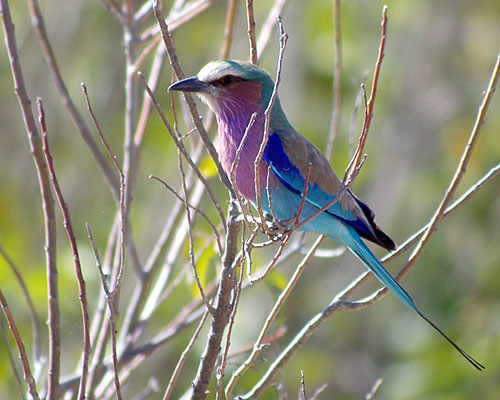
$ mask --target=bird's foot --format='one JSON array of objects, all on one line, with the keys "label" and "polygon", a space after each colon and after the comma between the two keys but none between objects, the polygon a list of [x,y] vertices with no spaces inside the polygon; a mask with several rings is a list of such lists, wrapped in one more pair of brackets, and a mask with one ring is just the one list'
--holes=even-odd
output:
[{"label": "bird's foot", "polygon": [[262,227],[263,232],[267,234],[270,240],[276,241],[284,239],[289,232],[291,227],[294,222],[294,217],[286,220],[280,220],[270,219],[263,222],[267,225],[264,227]]}]

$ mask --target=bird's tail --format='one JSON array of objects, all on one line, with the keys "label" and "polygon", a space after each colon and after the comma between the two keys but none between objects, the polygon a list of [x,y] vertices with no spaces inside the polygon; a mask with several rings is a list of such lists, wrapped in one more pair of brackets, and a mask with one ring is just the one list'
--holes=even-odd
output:
[{"label": "bird's tail", "polygon": [[484,366],[478,362],[462,349],[454,342],[439,328],[418,309],[414,301],[411,297],[399,284],[382,265],[376,257],[359,237],[357,238],[353,237],[353,241],[349,248],[375,276],[381,283],[391,291],[408,307],[413,310],[423,319],[438,332],[470,363],[478,370],[483,370]]},{"label": "bird's tail", "polygon": [[355,240],[353,245],[348,247],[362,262],[382,284],[395,294],[406,306],[415,311],[419,312],[414,301],[411,297],[399,284],[381,264],[377,258],[360,238]]}]

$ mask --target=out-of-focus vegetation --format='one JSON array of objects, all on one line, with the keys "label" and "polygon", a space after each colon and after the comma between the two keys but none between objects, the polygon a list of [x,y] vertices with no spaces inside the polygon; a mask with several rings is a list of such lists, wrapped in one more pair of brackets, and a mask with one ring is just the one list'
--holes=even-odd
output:
[{"label": "out-of-focus vegetation", "polygon": [[[377,212],[377,222],[399,243],[429,222],[452,177],[472,127],[500,47],[500,1],[431,0],[405,1],[351,0],[342,2],[342,117],[331,164],[341,176],[349,159],[349,133],[352,113],[363,75],[369,86],[378,50],[382,5],[388,4],[389,28],[372,126],[365,151],[369,156],[353,188]],[[498,176],[441,225],[420,261],[403,282],[423,311],[487,368],[477,373],[439,336],[391,295],[363,311],[335,314],[288,363],[279,379],[291,398],[297,398],[300,387],[300,373],[303,369],[308,394],[324,383],[328,385],[318,399],[359,399],[369,392],[379,376],[383,380],[375,399],[500,399],[500,183]],[[94,310],[102,286],[85,232],[85,221],[91,225],[98,246],[104,248],[117,207],[99,171],[61,103],[34,32],[25,1],[10,2],[26,84],[32,100],[43,97],[54,163],[73,220],[89,294],[90,311]],[[120,160],[123,143],[125,58],[120,24],[98,1],[43,1],[46,27],[70,93],[90,126],[80,83],[85,82],[105,136]],[[43,219],[38,182],[14,88],[6,48],[0,45],[0,244],[20,268],[42,321],[47,319],[47,304]],[[297,130],[325,150],[332,116],[333,46],[332,2],[327,0],[289,1],[281,15],[289,38],[284,57],[280,96],[283,107]],[[156,114],[149,120],[130,218],[140,257],[145,262],[176,199],[147,176],[156,174],[175,186],[179,183],[176,150]],[[328,304],[335,294],[363,271],[363,266],[348,253],[338,259],[315,259],[297,285],[278,321],[288,330],[240,382],[238,389],[248,390],[267,368],[265,359],[273,359],[308,319]],[[218,57],[224,35],[226,2],[219,1],[173,33],[177,54],[186,74],[193,75],[207,62]],[[58,248],[62,327],[62,374],[72,374],[78,364],[81,342],[81,316],[71,255],[58,213],[59,239]],[[301,255],[294,255],[267,279],[243,292],[232,339],[232,349],[237,350],[253,342],[282,285],[293,272]],[[500,98],[493,100],[463,184],[459,187],[460,194],[500,161]],[[160,399],[175,364],[193,329],[156,351],[124,387],[128,399],[139,393],[152,376],[158,379],[160,391],[148,398]],[[31,355],[31,323],[20,289],[5,260],[0,257],[0,283]],[[249,55],[244,3],[239,1],[230,58],[247,59]],[[168,320],[197,293],[188,277],[160,310]],[[18,397],[4,343],[0,343],[0,398]],[[204,343],[200,339],[184,367],[176,393],[180,397],[194,377]],[[274,75],[278,50],[278,36],[275,32],[259,63]],[[169,116],[171,72],[167,61],[157,96]],[[257,33],[269,11],[270,2],[255,1]],[[205,252],[199,260],[205,279],[214,276],[212,255]],[[195,236],[198,249],[202,249],[210,231],[202,224]],[[224,206],[227,194],[213,174],[210,180]],[[254,253],[256,268],[265,263],[271,252]],[[155,314],[150,331],[162,326],[162,315]],[[179,268],[189,262],[187,242],[184,248]],[[395,273],[405,260],[401,257],[388,266]],[[374,280],[357,294],[361,296],[377,286]],[[264,398],[277,398],[276,389],[270,387]],[[228,376],[240,359],[228,360]],[[357,139],[362,120],[359,116],[354,131]],[[208,201],[204,203],[210,215],[216,216]],[[336,243],[325,241],[324,248],[336,248]],[[47,342],[44,324],[42,350]]]}]

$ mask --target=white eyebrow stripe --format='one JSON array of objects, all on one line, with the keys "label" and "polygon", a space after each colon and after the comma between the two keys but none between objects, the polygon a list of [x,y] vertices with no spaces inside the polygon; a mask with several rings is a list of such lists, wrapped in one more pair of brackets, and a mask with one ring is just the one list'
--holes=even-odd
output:
[{"label": "white eyebrow stripe", "polygon": [[230,65],[231,64],[216,62],[212,62],[203,67],[200,71],[197,76],[199,80],[207,83],[215,81],[225,76],[230,75],[242,77],[241,72]]}]

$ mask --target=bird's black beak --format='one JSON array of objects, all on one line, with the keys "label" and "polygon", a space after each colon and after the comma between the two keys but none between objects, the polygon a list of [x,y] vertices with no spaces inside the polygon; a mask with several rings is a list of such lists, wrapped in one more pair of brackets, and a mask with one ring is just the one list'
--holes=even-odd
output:
[{"label": "bird's black beak", "polygon": [[186,78],[171,85],[168,89],[170,91],[174,90],[177,91],[195,92],[200,93],[207,93],[212,91],[211,85],[207,83],[200,80],[196,76],[194,77]]}]

